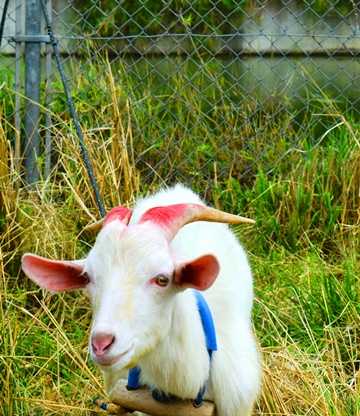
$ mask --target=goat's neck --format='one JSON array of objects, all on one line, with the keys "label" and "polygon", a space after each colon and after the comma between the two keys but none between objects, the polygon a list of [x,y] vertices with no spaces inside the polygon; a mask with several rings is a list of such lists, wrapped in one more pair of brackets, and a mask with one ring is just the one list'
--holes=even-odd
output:
[{"label": "goat's neck", "polygon": [[144,357],[139,364],[142,370],[142,380],[148,385],[181,398],[195,398],[197,394],[208,378],[209,372],[209,358],[205,343],[205,339],[201,322],[194,295],[189,291],[177,295],[173,308],[170,329],[166,337],[162,339],[155,349]]}]

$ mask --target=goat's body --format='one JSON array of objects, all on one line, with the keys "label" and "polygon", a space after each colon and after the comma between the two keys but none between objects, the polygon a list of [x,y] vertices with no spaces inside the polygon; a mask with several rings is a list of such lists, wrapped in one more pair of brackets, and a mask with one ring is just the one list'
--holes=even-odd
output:
[{"label": "goat's body", "polygon": [[[249,416],[260,385],[260,362],[251,328],[251,311],[253,298],[251,273],[245,253],[228,226],[219,223],[252,221],[205,207],[197,195],[188,189],[179,185],[138,202],[133,212],[125,207],[116,207],[107,214],[94,245],[85,259],[71,261],[51,260],[29,253],[23,255],[22,262],[23,271],[42,288],[58,291],[86,288],[93,310],[89,348],[92,357],[104,372],[106,389],[110,390],[115,383],[126,375],[126,369],[140,365],[142,382],[165,393],[192,400],[207,382],[207,398],[214,400],[219,416]],[[203,291],[214,318],[217,335],[218,347],[210,362],[194,293],[192,288]]]},{"label": "goat's body", "polygon": [[[211,365],[208,392],[207,397],[215,401],[219,416],[244,416],[250,413],[260,385],[260,361],[251,327],[251,312],[253,297],[251,272],[244,251],[226,224],[196,222],[182,228],[171,243],[171,248],[178,262],[187,261],[205,254],[212,253],[216,256],[220,264],[220,273],[213,286],[203,293],[211,309],[215,323],[218,342],[218,351],[214,353]],[[209,376],[209,359],[205,344],[204,335],[192,290],[188,289],[178,295],[171,312],[171,321],[170,332],[155,350],[144,356],[139,363],[142,369],[142,381],[149,385],[182,398],[194,398]],[[188,189],[178,185],[139,202],[135,207],[131,222],[136,223],[145,211],[153,207],[181,203],[201,203],[197,195]]]}]

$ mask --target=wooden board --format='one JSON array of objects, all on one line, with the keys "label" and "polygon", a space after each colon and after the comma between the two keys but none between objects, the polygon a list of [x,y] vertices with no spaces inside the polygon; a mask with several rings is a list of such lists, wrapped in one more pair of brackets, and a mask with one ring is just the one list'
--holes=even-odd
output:
[{"label": "wooden board", "polygon": [[110,395],[110,400],[114,403],[126,409],[133,411],[139,411],[154,416],[216,416],[216,412],[214,403],[205,400],[203,404],[200,408],[195,408],[190,400],[177,400],[170,403],[162,403],[158,402],[153,399],[150,391],[146,387],[131,391],[126,390],[126,381],[122,382],[119,382],[113,389]]}]

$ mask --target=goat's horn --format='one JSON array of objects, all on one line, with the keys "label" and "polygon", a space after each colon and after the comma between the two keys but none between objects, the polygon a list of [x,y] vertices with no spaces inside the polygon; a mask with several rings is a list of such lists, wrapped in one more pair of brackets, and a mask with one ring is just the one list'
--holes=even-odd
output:
[{"label": "goat's horn", "polygon": [[105,218],[100,219],[100,220],[93,223],[91,223],[87,225],[83,228],[82,232],[97,233],[101,228],[104,222]]},{"label": "goat's horn", "polygon": [[140,223],[150,221],[162,227],[166,232],[170,241],[173,238],[181,227],[189,223],[197,221],[204,221],[237,224],[244,223],[253,224],[256,222],[251,219],[231,214],[209,207],[197,204],[177,204],[173,205],[152,208],[145,212],[141,218]]},{"label": "goat's horn", "polygon": [[107,213],[105,217],[94,223],[90,224],[86,226],[85,227],[83,231],[94,232],[92,233],[97,232],[106,224],[116,219],[121,221],[124,225],[128,225],[129,222],[132,214],[132,212],[130,209],[120,206],[119,206],[112,209]]}]

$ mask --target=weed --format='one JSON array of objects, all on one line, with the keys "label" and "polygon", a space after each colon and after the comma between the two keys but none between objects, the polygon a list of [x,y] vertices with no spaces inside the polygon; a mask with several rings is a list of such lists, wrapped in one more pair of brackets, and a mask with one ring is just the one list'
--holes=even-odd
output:
[{"label": "weed", "polygon": [[[272,118],[250,100],[238,105],[224,99],[221,89],[226,87],[226,80],[218,79],[215,89],[206,89],[207,98],[199,102],[196,89],[204,89],[211,74],[211,66],[200,75],[180,66],[176,76],[168,75],[165,83],[149,73],[141,89],[137,88],[136,76],[128,77],[125,66],[111,64],[105,60],[76,79],[76,104],[81,116],[86,141],[107,209],[118,204],[131,205],[136,197],[179,180],[190,185],[215,206],[255,218],[256,227],[233,228],[248,248],[255,277],[256,299],[254,310],[254,323],[264,357],[264,378],[262,394],[257,407],[257,414],[360,415],[359,388],[360,363],[359,304],[360,148],[357,121],[323,100],[320,115],[304,116],[295,122],[275,101],[271,104]],[[24,186],[9,139],[15,134],[11,125],[11,98],[2,99],[0,106],[0,352],[1,414],[90,414],[90,398],[104,394],[100,375],[88,359],[87,340],[90,312],[87,301],[81,293],[51,296],[34,287],[19,270],[19,259],[26,250],[53,258],[78,258],[85,255],[92,242],[91,237],[81,233],[83,227],[97,218],[96,204],[79,151],[76,137],[66,114],[62,95],[55,94],[51,112],[53,123],[51,131],[56,150],[51,175],[30,188]],[[167,62],[160,62],[162,74],[166,75]],[[142,66],[138,73],[139,79],[149,68]],[[186,81],[189,75],[194,77],[191,85]]]}]

